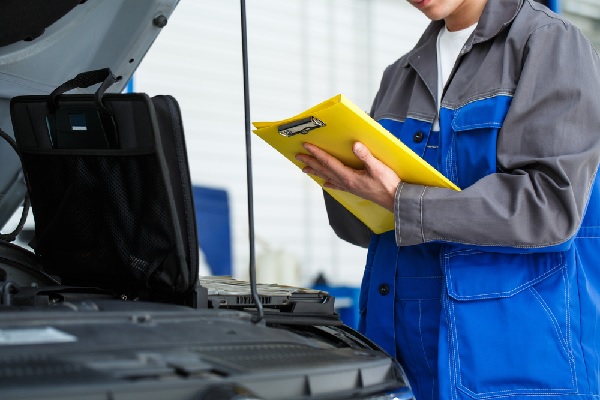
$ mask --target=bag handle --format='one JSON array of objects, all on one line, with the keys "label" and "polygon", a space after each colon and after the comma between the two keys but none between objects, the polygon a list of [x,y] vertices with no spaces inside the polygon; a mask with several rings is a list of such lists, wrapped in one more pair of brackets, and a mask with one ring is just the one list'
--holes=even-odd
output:
[{"label": "bag handle", "polygon": [[55,119],[59,117],[59,110],[58,99],[61,94],[76,88],[85,88],[101,82],[101,84],[94,94],[94,101],[98,110],[98,115],[102,129],[108,143],[111,148],[118,148],[119,142],[116,126],[113,115],[103,103],[102,97],[107,89],[118,80],[113,74],[109,68],[101,68],[103,69],[94,70],[80,73],[73,78],[65,82],[52,91],[48,97],[49,123],[51,127],[56,127],[56,123]]},{"label": "bag handle", "polygon": [[[4,234],[0,233],[0,240],[11,242],[15,241],[17,236],[22,230],[25,224],[30,208],[30,199],[28,194],[26,194],[24,200],[23,211],[19,222],[16,228],[12,232],[8,234]],[[14,139],[1,129],[0,130],[0,136],[11,145],[19,157],[20,159],[20,154],[18,150],[16,142]]]},{"label": "bag handle", "polygon": [[104,111],[110,114],[109,110],[102,104],[102,97],[105,91],[117,80],[109,68],[101,68],[103,69],[94,70],[80,73],[70,80],[63,83],[50,93],[48,103],[49,110],[54,113],[58,107],[58,96],[63,93],[76,88],[86,88],[98,83],[102,83],[93,96],[98,107]]}]

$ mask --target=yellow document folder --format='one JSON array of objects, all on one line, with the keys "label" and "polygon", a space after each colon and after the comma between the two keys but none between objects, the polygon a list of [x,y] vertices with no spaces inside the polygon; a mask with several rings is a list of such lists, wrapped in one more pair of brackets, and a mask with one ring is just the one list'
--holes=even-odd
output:
[{"label": "yellow document folder", "polygon": [[[337,95],[291,118],[274,122],[252,122],[255,128],[254,133],[264,140],[301,169],[305,166],[294,157],[299,153],[307,153],[302,144],[306,142],[314,144],[340,160],[346,165],[358,169],[363,168],[363,163],[352,153],[352,144],[358,141],[367,146],[374,156],[394,170],[403,181],[430,186],[444,187],[459,190],[459,188],[374,120],[366,113],[342,95]],[[372,202],[342,191],[324,188],[328,193],[376,233],[382,233],[394,229],[394,217],[390,211]],[[325,182],[320,178],[310,175],[321,187]]]}]

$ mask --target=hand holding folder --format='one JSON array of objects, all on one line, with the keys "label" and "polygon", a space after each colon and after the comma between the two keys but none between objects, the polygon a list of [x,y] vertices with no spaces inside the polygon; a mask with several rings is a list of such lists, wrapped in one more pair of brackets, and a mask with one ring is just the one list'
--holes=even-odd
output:
[{"label": "hand holding folder", "polygon": [[[356,142],[361,142],[370,150],[372,154],[396,172],[402,181],[430,186],[444,187],[456,190],[460,189],[359,108],[342,95],[338,95],[289,119],[273,122],[254,122],[255,133],[301,169],[304,165],[295,158],[296,154],[306,152],[301,145],[306,142],[314,144],[350,167],[357,169],[364,167],[352,151],[352,145]],[[368,200],[363,199],[347,192],[325,188],[327,192],[376,233],[381,233],[394,229],[394,217],[390,211]],[[321,187],[325,180],[315,176],[311,176]]]}]

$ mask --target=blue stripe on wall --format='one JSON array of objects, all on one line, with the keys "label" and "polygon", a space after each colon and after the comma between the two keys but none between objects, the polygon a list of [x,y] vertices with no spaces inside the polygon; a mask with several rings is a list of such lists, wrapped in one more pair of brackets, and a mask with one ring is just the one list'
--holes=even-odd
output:
[{"label": "blue stripe on wall", "polygon": [[558,13],[560,12],[560,8],[559,6],[560,0],[548,0],[548,7],[555,12]]},{"label": "blue stripe on wall", "polygon": [[134,91],[134,77],[133,74],[127,84],[126,89],[125,87],[124,93],[133,93]]}]

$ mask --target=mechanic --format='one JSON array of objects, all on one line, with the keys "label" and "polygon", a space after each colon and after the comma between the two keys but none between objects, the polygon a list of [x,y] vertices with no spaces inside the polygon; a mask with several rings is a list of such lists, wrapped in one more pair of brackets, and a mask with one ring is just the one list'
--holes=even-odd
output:
[{"label": "mechanic", "polygon": [[431,187],[401,181],[393,171],[372,156],[365,146],[356,142],[352,150],[364,164],[364,169],[351,169],[313,145],[304,144],[308,154],[296,155],[305,165],[304,172],[326,179],[326,187],[350,192],[381,205],[395,214],[395,230],[376,236],[326,193],[325,200],[331,226],[342,239],[369,248],[360,296],[361,331],[402,362],[417,399],[528,398],[597,399],[600,394],[600,190],[596,174],[600,160],[600,61],[593,47],[578,29],[534,0],[408,0],[432,21],[414,48],[386,69],[370,115],[456,184],[462,191]]}]

